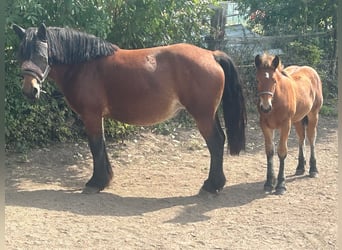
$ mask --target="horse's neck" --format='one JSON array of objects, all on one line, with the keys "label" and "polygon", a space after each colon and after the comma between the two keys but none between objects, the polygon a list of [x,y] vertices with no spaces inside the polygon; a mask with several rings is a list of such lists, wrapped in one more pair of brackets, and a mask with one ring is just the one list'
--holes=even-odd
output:
[{"label": "horse's neck", "polygon": [[49,78],[51,78],[58,86],[62,88],[64,86],[62,85],[71,84],[71,80],[70,78],[76,75],[74,73],[76,67],[75,65],[60,64],[62,65],[53,65],[51,66],[51,70],[49,74]]},{"label": "horse's neck", "polygon": [[293,94],[288,92],[294,92],[293,88],[292,83],[293,85],[293,80],[288,76],[282,73],[282,71],[278,70],[276,70],[276,83],[277,81],[275,92],[275,96],[281,98],[288,98],[286,97],[289,93],[291,95]]}]

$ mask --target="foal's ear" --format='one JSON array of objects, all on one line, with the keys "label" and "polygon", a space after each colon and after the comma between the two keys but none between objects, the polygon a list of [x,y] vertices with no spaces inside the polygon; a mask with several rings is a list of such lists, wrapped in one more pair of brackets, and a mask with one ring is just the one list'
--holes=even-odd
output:
[{"label": "foal's ear", "polygon": [[255,60],[255,64],[256,68],[260,68],[259,67],[261,64],[261,58],[259,54],[257,56],[256,54]]},{"label": "foal's ear", "polygon": [[278,56],[276,54],[274,58],[272,61],[272,65],[274,68],[275,69],[278,67],[280,60]]},{"label": "foal's ear", "polygon": [[14,24],[13,23],[12,28],[16,34],[17,34],[21,41],[25,36],[25,29],[19,26],[19,25]]},{"label": "foal's ear", "polygon": [[39,26],[38,30],[37,35],[40,40],[44,42],[48,41],[47,40],[47,36],[46,33],[47,33],[45,24],[43,23]]}]

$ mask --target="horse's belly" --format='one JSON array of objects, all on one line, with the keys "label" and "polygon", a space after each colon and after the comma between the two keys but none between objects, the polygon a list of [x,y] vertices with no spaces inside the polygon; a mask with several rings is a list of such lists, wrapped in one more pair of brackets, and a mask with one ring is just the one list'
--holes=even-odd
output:
[{"label": "horse's belly", "polygon": [[180,110],[184,109],[183,104],[182,106],[178,100],[173,100],[173,101],[166,103],[153,104],[152,102],[148,105],[141,104],[137,104],[133,107],[132,105],[128,108],[117,109],[113,110],[106,116],[125,123],[133,125],[143,126],[147,126],[157,124],[167,120],[175,116]]},{"label": "horse's belly", "polygon": [[[295,113],[292,119],[292,122],[295,123],[302,120],[312,109],[314,104],[314,99],[311,94],[310,96],[307,96],[301,100],[299,100],[297,101]],[[304,94],[301,96],[304,97]]]},{"label": "horse's belly", "polygon": [[312,107],[312,104],[310,107],[306,107],[302,108],[296,112],[292,119],[292,123],[295,123],[302,120],[310,111]]}]

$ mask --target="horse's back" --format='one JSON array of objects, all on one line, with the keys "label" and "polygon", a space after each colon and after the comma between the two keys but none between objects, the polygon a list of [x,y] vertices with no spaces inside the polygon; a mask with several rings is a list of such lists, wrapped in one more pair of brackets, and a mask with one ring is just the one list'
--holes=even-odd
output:
[{"label": "horse's back", "polygon": [[310,82],[312,88],[314,88],[315,93],[318,95],[322,95],[322,83],[320,77],[315,69],[309,66],[290,66],[286,68],[285,67],[285,72],[289,74],[293,79],[298,80],[296,79],[308,78]]},{"label": "horse's back", "polygon": [[309,66],[288,66],[284,71],[293,79],[295,83],[295,87],[297,91],[297,99],[306,103],[311,102],[312,106],[311,110],[318,112],[321,107],[323,103],[322,83],[320,77],[315,69]]},{"label": "horse's back", "polygon": [[[140,69],[142,71],[146,69],[155,75],[158,71],[171,72],[177,69],[181,72],[185,73],[193,68],[198,67],[209,70],[221,70],[218,64],[216,64],[212,51],[189,44],[183,43],[179,43],[177,44],[139,49],[119,49],[111,58],[112,64],[114,64],[122,69],[123,68],[127,68],[131,69],[135,67]],[[192,68],[186,68],[186,66],[190,66]]]}]

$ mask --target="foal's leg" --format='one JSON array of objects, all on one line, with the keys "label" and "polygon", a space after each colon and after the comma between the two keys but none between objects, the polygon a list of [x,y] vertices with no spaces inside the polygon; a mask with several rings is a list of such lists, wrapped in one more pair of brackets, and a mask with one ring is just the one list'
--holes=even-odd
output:
[{"label": "foal's leg", "polygon": [[274,137],[274,130],[266,127],[261,124],[261,128],[264,136],[265,144],[265,151],[267,159],[267,170],[266,181],[264,185],[264,190],[266,194],[267,194],[271,193],[275,185],[276,181],[274,173],[273,165],[274,147],[273,139]]},{"label": "foal's leg", "polygon": [[208,179],[204,183],[201,189],[211,193],[216,193],[222,189],[226,182],[226,179],[223,170],[223,155],[224,149],[225,135],[220,124],[217,114],[215,120],[211,121],[197,121],[197,125],[201,134],[204,138],[207,144],[210,154],[211,158],[210,163],[210,169]]},{"label": "foal's leg", "polygon": [[298,139],[299,150],[298,155],[298,164],[296,170],[295,175],[303,175],[305,171],[305,165],[306,163],[304,154],[305,142],[305,126],[303,123],[303,121],[301,121],[294,124],[296,131]]},{"label": "foal's leg", "polygon": [[103,126],[103,120],[104,119],[100,118],[96,120],[94,118],[87,120],[88,119],[83,119],[87,132],[88,136],[89,145],[93,158],[93,174],[90,180],[86,183],[86,187],[84,188],[83,193],[96,193],[102,190],[109,185],[113,175],[112,169],[108,159],[108,156],[106,150],[104,137]]},{"label": "foal's leg", "polygon": [[310,150],[311,152],[309,165],[310,165],[309,173],[310,177],[318,177],[318,171],[316,165],[315,149],[315,145],[317,130],[318,118],[318,114],[314,114],[307,117],[309,118],[307,130],[307,135],[310,145]]},{"label": "foal's leg", "polygon": [[280,135],[278,148],[279,166],[279,170],[277,179],[277,183],[276,190],[275,194],[280,195],[284,194],[286,192],[285,179],[285,159],[287,155],[288,150],[287,143],[290,131],[290,121],[289,121],[283,125],[280,130]]}]

